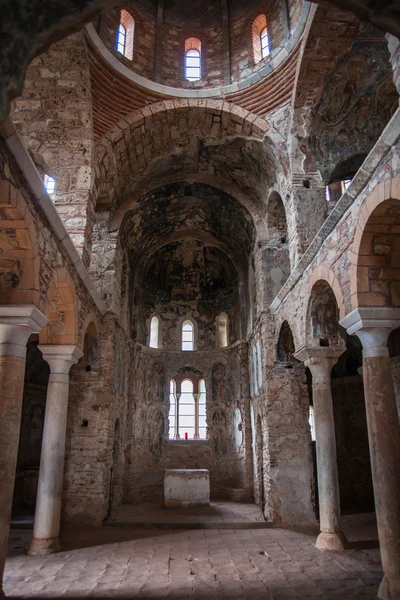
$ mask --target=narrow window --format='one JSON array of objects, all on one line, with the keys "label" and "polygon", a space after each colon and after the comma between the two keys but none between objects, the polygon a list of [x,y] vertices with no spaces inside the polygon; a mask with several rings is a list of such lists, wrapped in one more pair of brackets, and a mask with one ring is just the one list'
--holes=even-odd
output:
[{"label": "narrow window", "polygon": [[217,347],[224,347],[228,346],[228,318],[226,314],[222,313],[217,320],[217,330],[216,334],[217,340]]},{"label": "narrow window", "polygon": [[45,175],[44,178],[44,184],[47,194],[51,195],[55,193],[55,179],[47,175]]},{"label": "narrow window", "polygon": [[150,341],[149,346],[152,348],[158,348],[159,340],[159,321],[158,317],[154,316],[153,316],[151,320],[150,327]]},{"label": "narrow window", "polygon": [[179,439],[177,436],[177,430],[176,407],[177,403],[176,394],[176,385],[174,380],[170,380],[170,387],[169,400],[170,404],[169,411],[169,439]]},{"label": "narrow window", "polygon": [[194,330],[193,323],[189,320],[183,322],[182,329],[182,351],[193,351],[194,347]]},{"label": "narrow window", "polygon": [[268,33],[266,16],[265,14],[261,14],[253,21],[252,26],[252,36],[253,50],[254,62],[255,64],[259,63],[262,59],[266,58],[270,53],[270,42]]},{"label": "narrow window", "polygon": [[135,24],[134,20],[128,11],[124,10],[121,10],[120,23],[118,29],[116,44],[116,50],[128,59],[131,60],[133,59],[134,31]]},{"label": "narrow window", "polygon": [[185,78],[190,81],[196,81],[201,79],[201,43],[198,39],[194,38],[189,38],[185,43]]},{"label": "narrow window", "polygon": [[188,439],[194,439],[195,433],[195,401],[193,393],[193,382],[189,379],[182,380],[181,389],[181,394],[179,400],[179,431],[178,431],[180,439],[184,439],[186,438],[185,434],[188,434]]},{"label": "narrow window", "polygon": [[207,434],[206,413],[206,391],[205,382],[203,378],[199,383],[198,413],[198,430],[197,432],[200,439],[206,439]]},{"label": "narrow window", "polygon": [[312,405],[310,405],[309,408],[309,421],[310,429],[311,439],[313,442],[316,441],[315,432],[315,425],[314,410]]},{"label": "narrow window", "polygon": [[269,41],[268,31],[266,27],[262,30],[260,38],[261,44],[261,51],[262,59],[266,57],[270,54]]}]

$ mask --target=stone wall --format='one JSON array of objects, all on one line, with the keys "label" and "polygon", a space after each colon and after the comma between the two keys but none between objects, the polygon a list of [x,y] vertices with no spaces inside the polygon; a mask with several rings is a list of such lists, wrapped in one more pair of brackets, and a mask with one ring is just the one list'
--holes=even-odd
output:
[{"label": "stone wall", "polygon": [[[211,492],[212,497],[231,497],[233,489],[240,488],[242,498],[252,497],[252,481],[251,462],[245,457],[250,455],[251,442],[249,438],[250,424],[247,365],[243,359],[245,345],[241,342],[232,347],[208,352],[165,352],[136,345],[133,351],[131,366],[131,387],[126,435],[127,435],[124,501],[137,503],[163,497],[163,469],[168,468],[205,468],[210,470]],[[169,383],[182,368],[189,378],[192,369],[201,374],[206,384],[207,441],[175,441],[169,439],[168,426],[169,398]]]},{"label": "stone wall", "polygon": [[52,176],[55,180],[54,202],[68,232],[84,263],[88,265],[92,240],[93,203],[91,194],[93,137],[92,108],[89,69],[84,34],[81,32],[52,45],[49,50],[32,61],[26,74],[22,96],[13,102],[12,118],[41,175]]}]

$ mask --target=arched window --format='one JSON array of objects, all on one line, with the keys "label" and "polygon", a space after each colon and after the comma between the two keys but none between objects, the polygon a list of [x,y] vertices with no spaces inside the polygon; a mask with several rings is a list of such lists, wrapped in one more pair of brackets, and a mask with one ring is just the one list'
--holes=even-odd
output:
[{"label": "arched window", "polygon": [[228,346],[228,316],[223,312],[217,319],[217,327],[216,336],[217,346],[219,348]]},{"label": "arched window", "polygon": [[252,27],[252,33],[253,51],[255,65],[270,54],[270,42],[268,33],[266,15],[261,13],[253,22]]},{"label": "arched window", "polygon": [[134,28],[135,24],[133,19],[129,12],[123,9],[121,10],[120,23],[118,29],[116,44],[116,50],[128,59],[132,61],[133,55],[134,33]]},{"label": "arched window", "polygon": [[185,320],[182,326],[182,351],[194,351],[194,328],[193,323],[189,320]]},{"label": "arched window", "polygon": [[193,38],[188,38],[185,43],[185,78],[190,81],[196,81],[201,79],[201,43],[199,39]]},{"label": "arched window", "polygon": [[315,423],[314,410],[312,405],[310,405],[309,408],[309,417],[308,422],[309,420],[310,431],[311,439],[313,442],[316,441],[315,432]]},{"label": "arched window", "polygon": [[159,346],[159,320],[157,316],[153,316],[151,320],[150,327],[150,339],[149,346],[152,348],[158,348]]},{"label": "arched window", "polygon": [[270,53],[269,44],[269,40],[268,31],[266,27],[265,27],[261,33],[260,37],[261,47],[261,52],[262,58],[263,58],[267,57]]},{"label": "arched window", "polygon": [[54,178],[47,175],[45,175],[44,178],[44,184],[47,194],[52,195],[55,193],[55,180]]},{"label": "arched window", "polygon": [[177,390],[176,381],[170,380],[170,391],[169,430],[169,439],[184,440],[188,440],[205,439],[207,430],[206,417],[206,391],[204,379],[199,381],[197,394],[194,391],[194,385],[192,379],[184,379],[180,385],[180,390]]}]

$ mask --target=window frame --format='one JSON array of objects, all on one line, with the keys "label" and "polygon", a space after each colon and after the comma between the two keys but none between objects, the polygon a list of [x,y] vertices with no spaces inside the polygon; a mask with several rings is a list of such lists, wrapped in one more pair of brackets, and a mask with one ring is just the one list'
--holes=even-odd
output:
[{"label": "window frame", "polygon": [[43,181],[46,192],[50,196],[55,194],[55,178],[46,174],[44,176],[44,181]]},{"label": "window frame", "polygon": [[[126,48],[126,37],[127,33],[126,32],[126,28],[121,21],[118,26],[117,38],[116,43],[116,48],[117,52],[118,52],[124,56],[125,56]],[[123,36],[123,42],[119,41],[121,36]],[[122,51],[121,49],[120,47],[122,47]]]},{"label": "window frame", "polygon": [[[270,46],[269,35],[267,26],[265,26],[261,32],[260,35],[261,61],[262,60],[266,58],[270,55]],[[265,42],[266,39],[266,44]]]},{"label": "window frame", "polygon": [[[150,322],[149,339],[149,347],[152,348],[158,349],[159,347],[159,332],[160,320],[158,316],[154,314],[151,318]],[[156,325],[153,330],[153,323],[156,322]],[[155,345],[154,344],[154,339],[156,337]]]},{"label": "window frame", "polygon": [[[168,417],[169,421],[169,429],[168,436],[169,440],[202,441],[207,441],[207,428],[206,387],[204,377],[197,382],[197,392],[194,391],[196,382],[190,377],[185,377],[180,383],[180,392],[178,393],[175,379],[170,379],[170,385],[169,400],[170,404]],[[192,424],[182,426],[180,421],[181,417],[192,419]],[[182,409],[187,406],[193,406],[193,411],[188,411],[189,414],[183,414]],[[191,390],[181,389],[186,387],[185,382],[191,383]],[[185,439],[185,432],[193,436]],[[202,420],[202,424],[200,427],[200,420]]]},{"label": "window frame", "polygon": [[[201,81],[201,51],[193,47],[190,48],[186,49],[185,54],[185,63],[184,67],[185,73],[185,79],[191,82],[196,81]],[[196,70],[198,72],[198,76],[188,76],[188,69],[192,70]],[[188,65],[188,59],[194,60],[196,59],[199,65]]]},{"label": "window frame", "polygon": [[[183,352],[194,351],[195,347],[195,329],[193,321],[190,319],[185,319],[182,324],[181,327],[181,349]],[[185,335],[183,334],[189,333],[189,330],[185,330],[185,326],[186,326],[190,324],[191,330],[190,329],[191,335],[191,339],[184,339]],[[191,348],[186,348],[185,349],[184,344],[191,344]]]}]

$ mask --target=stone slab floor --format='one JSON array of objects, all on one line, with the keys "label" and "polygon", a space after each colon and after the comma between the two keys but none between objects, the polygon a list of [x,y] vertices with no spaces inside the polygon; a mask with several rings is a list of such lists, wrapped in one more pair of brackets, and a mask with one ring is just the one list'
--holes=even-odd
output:
[{"label": "stone slab floor", "polygon": [[378,549],[349,550],[342,554],[324,553],[314,548],[315,535],[286,529],[251,529],[142,531],[118,528],[93,530],[70,530],[64,533],[62,541],[63,552],[45,557],[29,557],[25,553],[32,531],[12,530],[10,536],[10,549],[6,567],[4,588],[7,596],[26,598],[106,598],[145,599],[167,598],[171,600],[221,600],[269,600],[319,598],[327,600],[367,600],[375,597],[382,574]]}]

